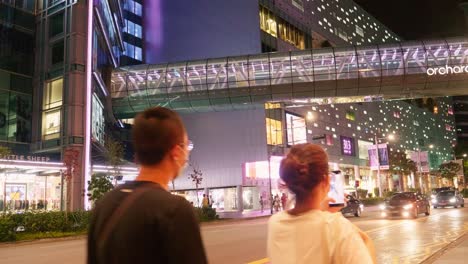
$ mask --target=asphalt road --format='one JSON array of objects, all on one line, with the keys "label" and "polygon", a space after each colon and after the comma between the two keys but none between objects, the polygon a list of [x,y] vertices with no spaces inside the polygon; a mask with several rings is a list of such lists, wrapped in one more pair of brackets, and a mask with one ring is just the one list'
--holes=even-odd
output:
[{"label": "asphalt road", "polygon": [[[375,242],[379,263],[419,263],[426,258],[464,233],[468,231],[468,208],[449,209],[435,209],[429,217],[422,215],[417,219],[380,219],[377,212],[364,213],[361,218],[348,218],[353,222],[368,233]],[[267,263],[266,256],[266,218],[252,220],[230,221],[218,223],[211,223],[202,226],[202,233],[210,263]],[[77,264],[85,263],[85,239],[80,239],[66,241],[24,244],[20,244],[13,246],[0,246],[0,263],[10,263],[21,264],[25,263],[50,264],[58,263]]]}]

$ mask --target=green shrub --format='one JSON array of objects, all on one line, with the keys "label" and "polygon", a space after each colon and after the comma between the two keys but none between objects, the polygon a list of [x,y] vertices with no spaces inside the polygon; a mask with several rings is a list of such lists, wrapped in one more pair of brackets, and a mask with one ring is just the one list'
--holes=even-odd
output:
[{"label": "green shrub", "polygon": [[375,198],[370,198],[360,199],[360,200],[364,205],[369,206],[378,205],[384,202],[384,199],[380,197],[373,197]]},{"label": "green shrub", "polygon": [[468,189],[465,189],[461,191],[462,194],[464,198],[468,198]]},{"label": "green shrub", "polygon": [[[75,234],[80,234],[88,229],[91,213],[91,211],[64,212],[60,211],[56,212],[28,212],[16,214],[0,214],[0,242],[13,241],[17,240],[17,230],[20,238],[51,237],[65,236]],[[201,222],[211,221],[219,218],[214,208],[195,208],[197,216]]]},{"label": "green shrub", "polygon": [[219,218],[220,217],[216,214],[216,210],[212,208],[207,207],[201,208],[197,208],[196,206],[195,210],[200,222],[203,222],[215,220]]},{"label": "green shrub", "polygon": [[367,196],[368,190],[364,189],[357,189],[357,194],[359,198],[365,198]]},{"label": "green shrub", "polygon": [[[29,212],[18,214],[8,214],[0,216],[0,241],[14,241],[16,236],[15,230],[20,227],[22,233],[31,234],[37,233],[60,232],[74,232],[87,230],[89,223],[91,213],[88,211],[80,211],[67,213],[58,211],[60,212]],[[13,235],[11,232],[13,229]]]},{"label": "green shrub", "polygon": [[6,214],[4,215],[0,215],[0,242],[14,241],[16,240],[15,223],[12,218],[10,214]]},{"label": "green shrub", "polygon": [[374,188],[374,193],[377,198],[379,195],[379,188],[377,187]]},{"label": "green shrub", "polygon": [[384,197],[387,198],[391,197],[392,196],[396,193],[398,192],[396,191],[387,191],[384,193]]}]

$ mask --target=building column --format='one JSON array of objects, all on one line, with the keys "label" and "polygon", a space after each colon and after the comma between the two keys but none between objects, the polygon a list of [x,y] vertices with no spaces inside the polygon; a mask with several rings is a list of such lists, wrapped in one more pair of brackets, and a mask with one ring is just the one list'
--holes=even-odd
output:
[{"label": "building column", "polygon": [[358,165],[354,165],[354,179],[360,181],[360,172],[359,167]]},{"label": "building column", "polygon": [[237,187],[236,185],[237,196],[237,200],[238,202],[237,207],[239,212],[243,212],[243,187],[242,185],[238,185]]}]

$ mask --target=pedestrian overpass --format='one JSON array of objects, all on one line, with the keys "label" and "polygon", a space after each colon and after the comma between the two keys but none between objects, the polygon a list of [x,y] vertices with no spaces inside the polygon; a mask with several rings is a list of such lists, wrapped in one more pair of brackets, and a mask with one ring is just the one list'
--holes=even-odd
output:
[{"label": "pedestrian overpass", "polygon": [[468,38],[446,39],[448,40],[417,41],[367,46],[353,46],[285,52],[266,53],[255,55],[228,57],[176,63],[122,67],[112,73],[111,88],[114,114],[118,118],[131,118],[137,113],[149,107],[160,105],[179,111],[221,111],[262,107],[265,102],[279,101],[308,103],[321,98],[344,98],[349,101],[369,101],[441,96],[464,95],[468,94]]}]

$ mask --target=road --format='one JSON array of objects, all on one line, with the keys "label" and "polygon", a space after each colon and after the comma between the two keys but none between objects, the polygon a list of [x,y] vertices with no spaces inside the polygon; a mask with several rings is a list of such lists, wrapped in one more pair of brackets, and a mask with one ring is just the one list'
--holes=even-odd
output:
[{"label": "road", "polygon": [[[354,223],[369,234],[375,242],[379,263],[419,263],[426,258],[464,233],[468,231],[468,208],[458,209],[449,208],[433,210],[431,216],[427,217],[422,215],[417,219],[380,219],[377,213],[364,213],[361,218],[348,218]],[[229,221],[202,225],[202,234],[210,263],[248,263],[256,261],[256,263],[266,263],[266,217],[261,219],[237,221]],[[46,264],[62,263],[73,264],[80,264],[85,263],[85,239],[80,239],[56,242],[21,244],[13,246],[0,246],[0,263],[10,263],[21,264],[25,263]]]}]

